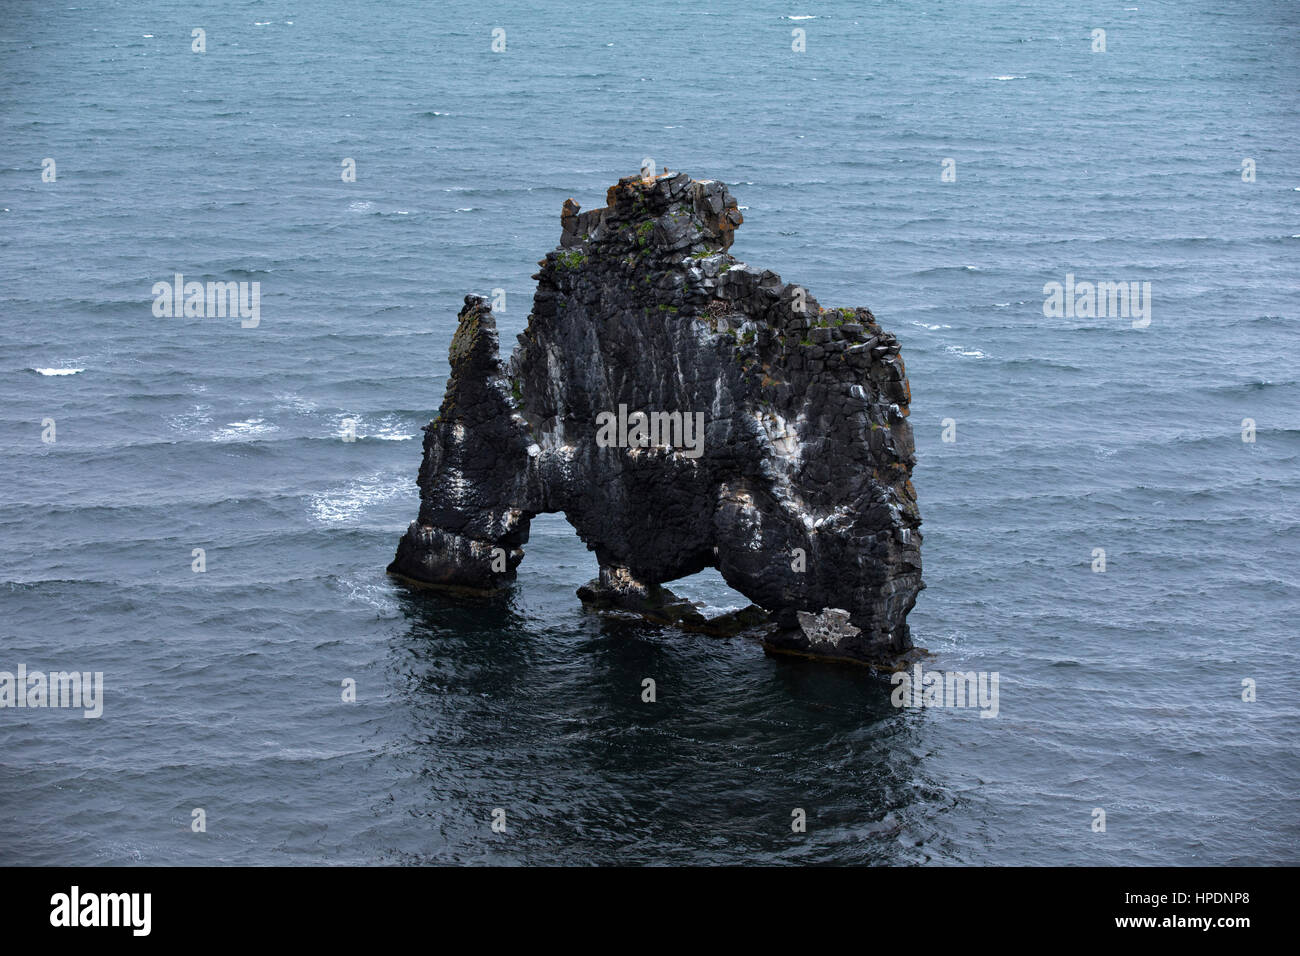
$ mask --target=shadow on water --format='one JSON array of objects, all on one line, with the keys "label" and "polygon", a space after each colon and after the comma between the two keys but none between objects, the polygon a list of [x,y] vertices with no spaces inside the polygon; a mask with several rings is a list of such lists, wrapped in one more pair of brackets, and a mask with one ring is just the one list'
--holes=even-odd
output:
[{"label": "shadow on water", "polygon": [[[921,862],[930,858],[928,820],[948,799],[922,778],[924,720],[891,707],[889,680],[863,669],[766,656],[753,639],[709,637],[635,619],[584,611],[568,596],[526,614],[518,587],[487,599],[403,589],[399,600],[407,625],[397,644],[405,679],[402,700],[411,723],[402,754],[425,785],[409,795],[412,815],[438,817],[446,844],[416,855],[421,862],[455,859],[562,863],[747,862]],[[515,822],[506,835],[484,831],[484,815],[500,805]],[[792,831],[795,810],[806,812],[807,832]]]},{"label": "shadow on water", "polygon": [[526,676],[532,663],[536,642],[528,630],[528,621],[515,605],[513,589],[487,595],[477,595],[398,585],[399,605],[408,626],[404,646],[413,661],[423,666],[424,675],[419,683],[433,686],[412,689],[446,689],[448,680],[464,693],[487,694],[507,692]]}]

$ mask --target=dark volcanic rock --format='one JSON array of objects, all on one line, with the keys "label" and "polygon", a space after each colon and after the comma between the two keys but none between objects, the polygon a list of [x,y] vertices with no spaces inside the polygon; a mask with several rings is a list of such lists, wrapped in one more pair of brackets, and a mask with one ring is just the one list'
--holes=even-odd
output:
[{"label": "dark volcanic rock", "polygon": [[771,615],[770,648],[889,665],[911,647],[906,620],[921,587],[919,514],[910,475],[915,456],[908,416],[909,389],[897,342],[865,308],[823,310],[806,290],[740,262],[726,252],[742,217],[724,184],[673,173],[648,181],[629,176],[608,190],[606,207],[582,213],[572,199],[563,204],[561,245],[543,259],[529,324],[507,366],[499,358],[496,326],[486,300],[468,295],[451,348],[452,374],[439,415],[426,429],[419,515],[402,539],[389,571],[420,582],[476,588],[497,588],[514,576],[533,515],[562,511],[600,562],[600,576],[579,592],[592,605],[624,608],[692,626],[701,622],[660,584],[715,566],[733,587]]}]

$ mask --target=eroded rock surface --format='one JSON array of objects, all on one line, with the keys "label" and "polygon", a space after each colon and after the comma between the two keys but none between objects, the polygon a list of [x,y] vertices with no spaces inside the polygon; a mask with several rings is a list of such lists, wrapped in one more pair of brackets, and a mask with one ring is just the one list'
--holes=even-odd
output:
[{"label": "eroded rock surface", "polygon": [[514,577],[535,514],[562,511],[599,560],[600,576],[579,592],[587,602],[698,625],[661,584],[716,566],[727,583],[771,615],[770,648],[888,666],[911,647],[906,618],[921,588],[920,517],[910,475],[915,453],[907,416],[910,394],[898,343],[865,308],[823,310],[808,291],[741,262],[727,253],[742,216],[724,184],[668,172],[650,181],[630,176],[609,189],[606,207],[582,213],[573,199],[563,204],[561,244],[542,261],[529,323],[507,364],[499,359],[496,323],[485,299],[467,295],[451,348],[452,375],[438,416],[425,430],[420,513],[401,540],[389,571],[420,582],[482,589],[500,587]]}]

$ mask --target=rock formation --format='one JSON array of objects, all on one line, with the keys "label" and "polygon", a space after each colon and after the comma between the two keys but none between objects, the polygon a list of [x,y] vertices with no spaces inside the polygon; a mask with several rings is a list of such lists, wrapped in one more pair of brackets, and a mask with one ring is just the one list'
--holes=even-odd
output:
[{"label": "rock formation", "polygon": [[725,184],[667,172],[653,179],[626,177],[608,190],[605,207],[586,212],[570,199],[563,206],[561,245],[542,260],[530,320],[507,364],[499,358],[495,320],[485,299],[467,295],[450,351],[451,376],[438,417],[425,430],[420,511],[399,544],[390,572],[418,582],[478,589],[498,588],[514,577],[534,515],[562,511],[599,562],[599,577],[578,592],[584,601],[708,630],[713,624],[661,585],[711,566],[755,605],[735,625],[765,620],[769,649],[891,666],[911,647],[906,619],[922,585],[918,507],[910,475],[915,453],[908,416],[909,388],[897,341],[866,309],[823,309],[807,291],[739,261],[727,252],[742,217]]}]

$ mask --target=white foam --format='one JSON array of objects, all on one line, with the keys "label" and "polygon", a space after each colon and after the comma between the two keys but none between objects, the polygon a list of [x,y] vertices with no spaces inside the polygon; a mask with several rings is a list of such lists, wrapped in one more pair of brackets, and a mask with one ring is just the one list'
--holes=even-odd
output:
[{"label": "white foam", "polygon": [[211,411],[212,406],[200,403],[195,405],[190,412],[168,417],[167,422],[172,429],[182,432],[189,432],[211,424],[213,418],[207,413]]},{"label": "white foam", "polygon": [[86,370],[83,368],[33,368],[32,370],[44,376],[62,376],[73,375]]},{"label": "white foam", "polygon": [[413,439],[417,436],[409,431],[410,425],[394,415],[388,415],[377,422],[370,421],[357,414],[344,413],[332,416],[330,420],[332,429],[332,435],[339,436],[344,435],[350,426],[352,433],[357,440],[366,439],[373,439],[389,441],[403,441]]},{"label": "white foam", "polygon": [[230,423],[212,436],[211,440],[215,442],[243,441],[262,436],[279,430],[278,426],[267,422],[259,417],[244,421]]},{"label": "white foam", "polygon": [[308,507],[312,518],[320,523],[334,525],[352,523],[359,519],[368,508],[387,501],[407,491],[411,484],[409,477],[404,474],[377,472],[349,482],[344,486],[311,495],[308,501]]},{"label": "white foam", "polygon": [[282,393],[275,395],[278,409],[290,409],[300,414],[309,414],[317,409],[317,404],[299,395],[292,393]]}]

